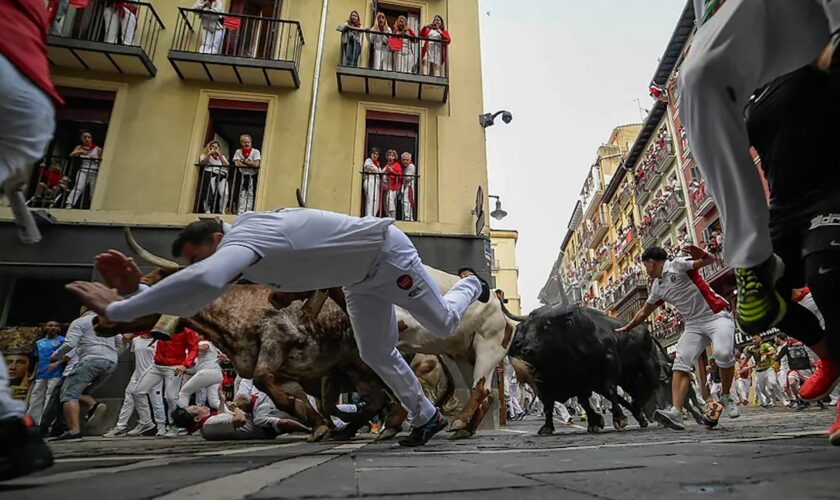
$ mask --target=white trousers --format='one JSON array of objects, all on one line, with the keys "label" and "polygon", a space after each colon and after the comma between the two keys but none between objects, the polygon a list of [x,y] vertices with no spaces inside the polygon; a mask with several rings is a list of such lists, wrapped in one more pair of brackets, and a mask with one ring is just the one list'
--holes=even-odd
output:
[{"label": "white trousers", "polygon": [[756,372],[756,392],[760,405],[766,405],[772,402],[776,399],[782,400],[781,396],[781,392],[778,385],[776,377],[776,372],[771,368],[760,372]]},{"label": "white trousers", "polygon": [[199,49],[199,53],[206,54],[220,54],[221,46],[225,32],[224,28],[219,27],[212,30],[203,30],[203,34],[202,43]]},{"label": "white trousers", "polygon": [[[115,44],[121,41],[125,45],[134,45],[137,23],[137,19],[136,15],[126,8],[116,9],[109,7],[105,7],[103,11],[103,18],[105,25],[105,42]],[[120,36],[118,40],[118,33]]]},{"label": "white trousers", "polygon": [[85,192],[85,188],[89,186],[88,191],[92,199],[98,173],[98,166],[83,166],[86,160],[82,160],[83,164],[76,177],[73,187],[67,197],[66,208],[73,208]]},{"label": "white trousers", "polygon": [[61,379],[60,377],[48,379],[36,379],[30,390],[26,414],[31,418],[36,425],[39,425],[44,411],[45,405],[50,399],[52,392],[57,386]]},{"label": "white trousers", "polygon": [[345,289],[348,311],[361,357],[382,379],[394,393],[406,410],[411,424],[417,427],[426,423],[436,414],[436,409],[426,397],[418,380],[396,347],[398,339],[395,305],[402,307],[433,335],[442,338],[450,336],[462,319],[467,309],[481,293],[481,284],[475,276],[460,280],[443,296],[440,290],[421,262],[414,246],[405,234],[392,225],[387,230],[381,253],[372,267],[370,275],[362,282]]},{"label": "white trousers", "polygon": [[519,401],[519,386],[518,381],[513,380],[509,383],[506,394],[508,399],[507,401],[508,413],[513,416],[520,415],[523,411]]},{"label": "white trousers", "polygon": [[554,409],[556,414],[562,419],[563,423],[569,422],[571,420],[571,416],[567,408],[564,403],[560,402],[555,402]]},{"label": "white trousers", "polygon": [[223,380],[223,374],[221,369],[202,369],[196,373],[186,382],[182,386],[179,392],[178,399],[178,405],[185,409],[189,404],[190,395],[197,393],[202,389],[206,389],[207,402],[209,407],[217,411],[220,406],[219,388]]},{"label": "white trousers", "polygon": [[690,373],[697,359],[710,342],[713,346],[716,362],[720,368],[731,368],[735,363],[734,351],[735,337],[735,325],[732,315],[727,311],[722,311],[707,320],[686,322],[684,331],[677,344],[673,370]]},{"label": "white trousers", "polygon": [[718,382],[712,382],[710,386],[710,393],[713,399],[718,402],[720,401],[722,394],[722,383]]},{"label": "white trousers", "polygon": [[176,374],[173,367],[154,365],[139,378],[133,394],[134,403],[138,416],[138,420],[139,424],[146,425],[152,423],[152,419],[148,401],[146,396],[156,387],[163,383],[164,389],[164,394],[168,407],[168,412],[171,413],[177,405],[178,401],[178,396],[181,385],[181,376]]},{"label": "white trousers", "polygon": [[[138,373],[135,369],[126,387],[124,394],[124,399],[115,428],[127,428],[129,421],[135,409],[134,391],[136,390],[137,383],[142,376],[142,373]],[[151,400],[155,423],[159,426],[166,424],[166,414],[163,399],[163,383],[158,383],[151,391],[148,395]]]},{"label": "white trousers", "polygon": [[829,41],[829,25],[838,26],[837,20],[840,16],[840,2],[829,0],[727,0],[714,17],[702,26],[695,38],[680,73],[681,98],[680,111],[694,156],[720,212],[725,234],[725,252],[728,262],[735,267],[751,267],[761,263],[771,256],[772,248],[768,226],[769,216],[762,185],[749,151],[750,145],[742,111],[756,89],[778,77],[811,63]]},{"label": "white trousers", "polygon": [[746,379],[739,378],[735,381],[735,385],[737,388],[737,395],[739,401],[749,401],[749,390],[751,386],[751,379]]},{"label": "white trousers", "polygon": [[257,174],[242,174],[238,202],[238,208],[237,213],[240,215],[248,211],[253,211],[255,204],[255,191],[257,178]]},{"label": "white trousers", "polygon": [[788,389],[788,378],[789,370],[781,369],[776,373],[777,383],[781,393],[787,398],[790,397]]}]

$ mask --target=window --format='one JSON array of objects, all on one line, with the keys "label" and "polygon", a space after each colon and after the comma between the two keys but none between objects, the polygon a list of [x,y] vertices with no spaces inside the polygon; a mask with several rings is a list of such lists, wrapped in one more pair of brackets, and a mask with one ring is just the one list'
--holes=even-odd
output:
[{"label": "window", "polygon": [[[366,118],[366,149],[368,156],[362,160],[362,214],[380,217],[392,217],[398,220],[414,221],[418,220],[418,209],[420,168],[422,159],[418,155],[419,143],[419,116],[413,115],[368,111]],[[374,160],[375,151],[379,152],[378,160]],[[389,152],[392,156],[389,160]]]},{"label": "window", "polygon": [[210,99],[209,108],[209,118],[202,153],[195,163],[198,173],[194,213],[239,214],[254,210],[259,174],[263,165],[260,151],[264,140],[267,104],[263,102],[240,101],[221,99]]},{"label": "window", "polygon": [[74,277],[64,276],[60,278],[44,276],[34,277],[0,276],[0,299],[5,296],[5,300],[0,300],[0,311],[5,307],[8,312],[4,324],[11,326],[34,326],[50,320],[54,320],[64,323],[68,323],[78,317],[81,304],[75,297],[68,295],[64,286],[77,279],[90,279],[89,270],[88,273]]},{"label": "window", "polygon": [[56,109],[56,127],[54,136],[43,159],[34,170],[28,193],[28,205],[32,207],[89,209],[94,192],[116,92],[61,87],[57,90],[65,101],[65,105]]},{"label": "window", "polygon": [[271,58],[272,52],[282,35],[279,31],[283,28],[275,22],[267,21],[271,19],[279,19],[283,0],[231,0],[230,13],[254,17],[230,18],[238,20],[238,26],[226,26],[225,41],[221,51],[225,55],[258,58]]}]

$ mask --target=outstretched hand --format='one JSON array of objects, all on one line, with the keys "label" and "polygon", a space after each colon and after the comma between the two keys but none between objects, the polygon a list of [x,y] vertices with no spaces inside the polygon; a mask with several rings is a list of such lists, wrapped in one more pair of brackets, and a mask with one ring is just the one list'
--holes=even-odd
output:
[{"label": "outstretched hand", "polygon": [[631,330],[632,329],[628,326],[630,325],[624,325],[624,326],[617,328],[614,331],[617,333],[625,333]]},{"label": "outstretched hand", "polygon": [[97,270],[107,284],[111,287],[116,289],[119,294],[124,295],[128,295],[137,291],[140,283],[141,273],[139,268],[132,258],[128,257],[116,250],[109,250],[108,252],[97,255],[95,259],[95,265]]},{"label": "outstretched hand", "polygon": [[691,258],[697,260],[705,258],[706,252],[697,246],[692,244],[689,244],[683,247],[683,251],[691,256]]},{"label": "outstretched hand", "polygon": [[88,308],[101,316],[106,317],[106,308],[112,303],[121,300],[121,296],[114,290],[101,283],[78,281],[65,285],[65,288],[76,295]]}]

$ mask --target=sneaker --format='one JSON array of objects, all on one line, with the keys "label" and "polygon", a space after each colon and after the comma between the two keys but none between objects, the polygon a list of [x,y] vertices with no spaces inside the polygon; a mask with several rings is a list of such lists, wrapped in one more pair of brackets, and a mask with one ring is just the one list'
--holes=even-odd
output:
[{"label": "sneaker", "polygon": [[157,431],[154,435],[154,436],[159,437],[163,437],[167,433],[167,429],[165,425],[160,425],[157,427]]},{"label": "sneaker", "polygon": [[445,429],[448,424],[438,410],[433,418],[423,425],[419,427],[412,427],[409,436],[399,442],[400,446],[407,447],[414,447],[426,444],[431,438],[435,434]]},{"label": "sneaker", "polygon": [[188,433],[186,429],[181,428],[172,426],[164,435],[165,437],[170,438],[175,438],[188,435]]},{"label": "sneaker", "polygon": [[806,380],[801,387],[799,395],[802,400],[807,401],[816,401],[821,400],[831,393],[840,379],[840,372],[836,363],[830,359],[821,359],[817,361],[817,367],[813,375]]},{"label": "sneaker", "polygon": [[127,435],[127,428],[123,427],[114,427],[114,428],[102,435],[105,438],[113,438]]},{"label": "sneaker", "polygon": [[672,407],[665,410],[657,409],[654,414],[654,419],[662,425],[675,430],[686,430],[683,421],[682,414]]},{"label": "sneaker", "polygon": [[727,415],[730,418],[737,418],[740,416],[740,412],[735,401],[731,395],[724,395],[721,399],[723,405]]},{"label": "sneaker", "polygon": [[704,415],[704,422],[709,428],[713,428],[717,425],[722,414],[724,410],[724,406],[720,403],[715,401],[711,401],[707,403],[707,409]]},{"label": "sneaker", "polygon": [[374,434],[378,434],[381,430],[381,424],[379,423],[372,423],[370,429],[370,433]]},{"label": "sneaker", "polygon": [[838,406],[838,412],[837,417],[835,421],[828,431],[829,435],[829,440],[832,445],[836,446],[840,446],[840,406]]},{"label": "sneaker", "polygon": [[74,433],[66,432],[61,435],[57,437],[52,439],[51,441],[60,441],[81,440],[82,438],[82,433]]},{"label": "sneaker", "polygon": [[146,424],[142,424],[138,423],[136,427],[129,431],[125,434],[130,437],[134,437],[144,435],[148,432],[156,429],[155,423],[150,422]]},{"label": "sneaker", "polygon": [[490,288],[487,282],[479,276],[472,268],[465,267],[458,270],[458,277],[464,278],[471,275],[477,278],[481,284],[482,290],[477,300],[480,302],[485,303],[489,302],[490,298]]},{"label": "sneaker", "polygon": [[736,268],[735,272],[737,291],[737,299],[736,320],[741,330],[749,335],[758,334],[775,326],[784,316],[786,312],[786,305],[783,299],[775,290],[775,283],[781,277],[784,270],[784,265],[780,258],[774,254],[767,260],[758,266],[750,268]]},{"label": "sneaker", "polygon": [[95,421],[96,422],[104,416],[107,411],[107,405],[100,402],[96,402],[92,408],[90,408],[85,417],[86,425],[95,425]]},{"label": "sneaker", "polygon": [[53,455],[41,437],[37,428],[29,417],[14,417],[0,420],[0,482],[49,468],[53,465]]}]

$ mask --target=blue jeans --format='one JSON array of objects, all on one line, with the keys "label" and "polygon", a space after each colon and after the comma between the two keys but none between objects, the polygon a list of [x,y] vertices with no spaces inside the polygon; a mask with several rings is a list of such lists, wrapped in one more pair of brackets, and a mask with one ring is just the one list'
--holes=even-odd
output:
[{"label": "blue jeans", "polygon": [[350,39],[347,43],[343,44],[343,65],[356,67],[358,66],[361,53],[361,41]]},{"label": "blue jeans", "polygon": [[74,371],[67,376],[62,386],[61,395],[61,402],[78,401],[81,395],[93,393],[107,381],[116,369],[117,362],[102,358],[81,359]]}]

